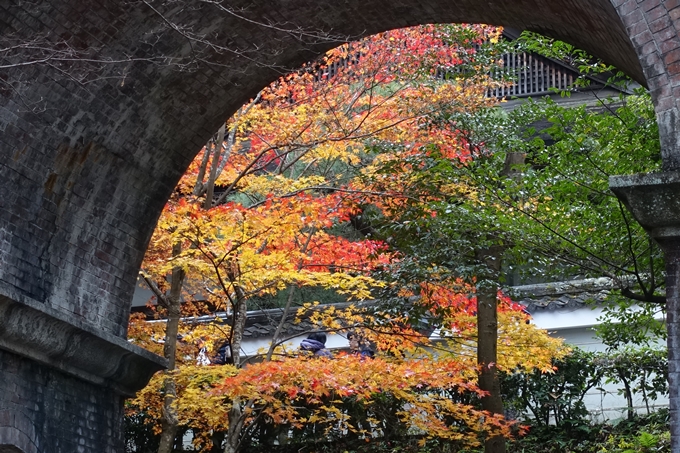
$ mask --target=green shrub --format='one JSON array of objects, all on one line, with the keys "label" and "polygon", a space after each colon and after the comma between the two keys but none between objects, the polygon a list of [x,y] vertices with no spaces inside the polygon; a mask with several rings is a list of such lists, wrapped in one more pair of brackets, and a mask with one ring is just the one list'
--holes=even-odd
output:
[{"label": "green shrub", "polygon": [[605,373],[597,354],[575,348],[569,355],[560,360],[554,361],[555,373],[549,374],[536,370],[530,374],[521,372],[501,375],[501,384],[505,407],[518,415],[526,421],[531,421],[532,426],[548,426],[552,424],[570,429],[589,419],[588,411],[582,399],[590,389],[600,384]]}]

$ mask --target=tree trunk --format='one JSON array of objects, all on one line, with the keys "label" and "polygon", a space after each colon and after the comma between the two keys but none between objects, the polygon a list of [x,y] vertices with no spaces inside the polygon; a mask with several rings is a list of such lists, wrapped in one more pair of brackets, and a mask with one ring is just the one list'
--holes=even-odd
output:
[{"label": "tree trunk", "polygon": [[193,191],[193,195],[198,196],[204,194],[205,186],[203,182],[208,164],[214,147],[214,143],[211,139],[205,146],[205,150],[200,167],[198,173]]},{"label": "tree trunk", "polygon": [[212,160],[210,175],[206,185],[206,192],[204,204],[204,209],[210,209],[213,204],[214,187],[216,179],[218,175],[217,171],[221,157],[226,130],[226,122],[218,131],[216,139],[215,137],[213,160]]},{"label": "tree trunk", "polygon": [[[233,308],[234,312],[233,316],[230,343],[234,366],[240,367],[240,346],[247,319],[247,301],[246,296],[242,288],[238,283],[240,271],[237,261],[233,261],[228,269],[227,276],[233,287],[236,298]],[[232,408],[228,415],[228,430],[226,434],[226,441],[223,453],[238,453],[241,435],[245,422],[245,416],[244,412],[253,407],[254,399],[247,401],[242,410],[240,400],[237,398],[232,401]],[[295,287],[290,285],[287,302],[271,343],[265,359],[267,361],[271,360],[275,348],[278,343],[281,332],[285,323],[293,301]],[[309,233],[306,241],[301,250],[306,253],[313,236],[318,230],[312,229]],[[298,264],[298,270],[302,268],[303,263]]]},{"label": "tree trunk", "polygon": [[[501,267],[502,254],[505,248],[502,244],[484,249],[477,250],[475,257],[477,261],[485,266],[487,271],[485,276],[479,276],[481,284],[477,287],[477,321],[478,333],[477,362],[479,369],[478,384],[480,389],[489,393],[481,401],[483,410],[496,414],[504,415],[503,403],[496,365],[498,360],[497,353],[498,328],[497,307],[498,280]],[[511,152],[506,155],[503,169],[500,175],[510,178],[519,178],[521,173],[517,166],[524,164],[526,156],[524,153],[515,153]],[[506,453],[505,439],[499,435],[486,440],[484,447],[485,453]]]},{"label": "tree trunk", "polygon": [[[161,419],[161,435],[158,453],[170,453],[173,447],[178,428],[177,414],[173,406],[176,396],[176,389],[174,379],[169,373],[175,369],[178,328],[180,315],[181,292],[185,273],[180,267],[175,267],[172,272],[170,293],[164,300],[168,314],[164,347],[164,355],[168,362],[168,373],[164,381],[165,396]],[[181,254],[181,243],[173,245],[173,257]]]},{"label": "tree trunk", "polygon": [[478,291],[477,296],[478,346],[477,355],[478,363],[481,368],[479,374],[479,385],[482,390],[489,392],[488,396],[482,398],[482,408],[491,412],[503,414],[503,406],[500,394],[500,386],[496,371],[497,351],[497,313],[496,309],[497,303],[497,297],[495,287],[493,293],[491,289],[485,289]]},{"label": "tree trunk", "polygon": [[620,379],[624,386],[624,393],[627,404],[627,420],[633,420],[635,416],[633,397],[631,386],[629,380],[625,376],[624,370],[617,370]]},{"label": "tree trunk", "polygon": [[164,382],[165,395],[161,419],[161,432],[158,453],[168,453],[172,452],[174,442],[178,427],[177,414],[172,405],[176,397],[176,389],[174,380],[170,377],[167,377]]},{"label": "tree trunk", "polygon": [[239,448],[240,439],[240,434],[242,430],[245,417],[241,410],[240,401],[237,397],[232,402],[232,408],[229,412],[228,416],[229,426],[226,437],[226,442],[224,450],[224,453],[237,453]]},{"label": "tree trunk", "polygon": [[[492,278],[483,279],[477,290],[477,318],[478,336],[477,361],[479,368],[478,384],[481,389],[489,393],[481,399],[482,409],[495,414],[503,414],[503,404],[500,389],[500,383],[496,372],[498,327],[497,310],[497,300],[498,285],[496,281],[500,267],[502,247],[491,247],[491,248],[477,252],[477,259],[486,265]],[[505,453],[506,449],[505,440],[502,436],[489,437],[485,442],[485,453]]]},{"label": "tree trunk", "polygon": [[230,262],[227,269],[227,276],[236,296],[232,300],[232,323],[229,342],[232,360],[235,367],[240,367],[240,351],[243,334],[247,320],[247,298],[245,293],[239,282],[240,278],[240,267],[237,259],[233,258]]},{"label": "tree trunk", "polygon": [[[238,282],[240,275],[240,271],[238,266],[238,262],[234,260],[231,264],[230,268],[228,272],[228,277],[233,286],[236,300],[233,305],[233,310],[232,327],[230,337],[230,346],[234,367],[240,367],[240,348],[247,319],[247,302],[245,293]],[[237,453],[239,446],[241,433],[245,419],[245,417],[241,409],[241,401],[237,398],[232,401],[232,408],[229,412],[228,417],[228,430],[226,434],[226,441],[224,453]],[[253,404],[249,402],[248,405]]]}]

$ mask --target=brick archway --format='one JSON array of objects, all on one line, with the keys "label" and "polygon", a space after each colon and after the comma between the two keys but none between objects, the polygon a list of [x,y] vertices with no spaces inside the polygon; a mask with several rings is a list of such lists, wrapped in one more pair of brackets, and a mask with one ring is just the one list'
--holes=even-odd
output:
[{"label": "brick archway", "polygon": [[[0,426],[0,453],[38,453],[39,450],[29,435],[21,430],[21,429],[14,426]],[[23,424],[24,428],[30,428],[30,424],[23,420]]]},{"label": "brick archway", "polygon": [[[0,352],[31,359],[38,365],[93,385],[116,389],[112,401],[144,384],[149,375],[163,363],[126,343],[127,315],[139,265],[159,213],[183,171],[220,122],[270,81],[345,39],[416,24],[438,22],[481,22],[534,30],[572,43],[614,64],[651,88],[660,122],[665,170],[680,169],[679,121],[680,77],[679,0],[521,0],[500,2],[496,0],[363,0],[232,1],[229,10],[220,9],[217,2],[185,2],[60,0],[14,0],[0,5],[0,48],[11,48],[0,59],[0,134]],[[78,62],[59,58],[73,54]]]},{"label": "brick archway", "polygon": [[[643,70],[614,7],[606,0],[555,1],[523,0],[502,4],[467,1],[427,0],[322,2],[299,0],[287,9],[275,2],[245,2],[242,14],[274,25],[267,27],[218,11],[208,3],[196,9],[165,11],[163,17],[140,0],[130,0],[123,9],[118,2],[90,3],[79,0],[61,0],[57,2],[19,2],[7,11],[12,18],[2,35],[11,34],[26,43],[43,27],[55,41],[64,40],[96,50],[91,57],[122,62],[77,66],[65,74],[41,64],[2,71],[0,109],[0,196],[5,208],[0,220],[0,292],[16,300],[23,295],[120,337],[125,334],[128,304],[139,264],[156,219],[171,190],[194,155],[227,116],[287,68],[294,68],[339,42],[315,36],[293,36],[292,30],[317,34],[327,31],[338,38],[359,36],[385,29],[430,22],[483,22],[535,29],[574,43],[618,65],[640,81],[644,81]],[[85,80],[82,84],[69,79],[70,73]],[[172,21],[180,30],[170,29],[165,21]],[[209,40],[212,48],[200,43]]]}]

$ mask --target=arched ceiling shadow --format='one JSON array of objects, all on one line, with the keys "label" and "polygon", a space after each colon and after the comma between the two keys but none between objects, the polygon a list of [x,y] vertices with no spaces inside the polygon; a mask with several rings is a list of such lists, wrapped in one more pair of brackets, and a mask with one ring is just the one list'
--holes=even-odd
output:
[{"label": "arched ceiling shadow", "polygon": [[[0,37],[28,43],[43,35],[52,40],[62,39],[84,51],[95,63],[75,62],[72,75],[66,67],[31,65],[0,69],[0,192],[4,206],[0,213],[0,262],[12,263],[0,272],[0,293],[14,300],[28,297],[89,322],[118,336],[124,335],[137,272],[158,216],[186,167],[220,124],[256,93],[278,77],[345,41],[395,28],[431,23],[484,23],[536,31],[574,44],[627,72],[633,78],[644,83],[640,62],[611,0],[263,0],[203,1],[108,0],[92,3],[81,0],[38,0],[14,3],[3,10]],[[12,90],[1,84],[9,80]]]},{"label": "arched ceiling shadow", "polygon": [[[196,132],[194,146],[182,143],[183,166],[221,122],[263,87],[288,70],[293,69],[338,45],[340,40],[354,39],[389,29],[428,23],[485,23],[533,31],[566,41],[595,55],[619,68],[641,83],[645,82],[640,63],[624,27],[609,0],[545,1],[541,0],[493,1],[459,0],[454,2],[445,0],[394,1],[374,0],[350,0],[342,2],[297,0],[293,2],[261,2],[246,5],[241,9],[233,4],[230,13],[215,14],[207,23],[205,16],[188,18],[188,27],[200,34],[224,30],[226,34],[223,44],[227,47],[242,49],[243,53],[217,52],[207,57],[205,67],[199,70],[203,80],[200,85],[193,82],[191,74],[164,73],[154,78],[155,82],[144,95],[148,98],[146,115],[150,118],[157,114],[158,121],[174,129],[173,118],[180,118],[184,127]],[[180,38],[174,45],[168,42],[169,48],[186,53],[186,43]],[[330,34],[330,39],[316,39],[312,34]],[[147,133],[145,138],[153,142],[158,141]],[[166,102],[169,96],[182,102]],[[258,48],[256,56],[248,50]],[[163,137],[152,128],[146,130]],[[178,103],[183,113],[176,111]]]}]

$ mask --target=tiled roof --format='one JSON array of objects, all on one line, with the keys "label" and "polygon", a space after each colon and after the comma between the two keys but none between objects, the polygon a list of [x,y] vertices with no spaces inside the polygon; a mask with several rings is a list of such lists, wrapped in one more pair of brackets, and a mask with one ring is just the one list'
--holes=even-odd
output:
[{"label": "tiled roof", "polygon": [[606,301],[614,295],[615,284],[610,278],[597,278],[560,282],[512,287],[508,292],[513,300],[525,306],[528,313],[534,313],[540,311],[549,311],[564,308],[574,308],[584,306],[588,303],[601,303]]},{"label": "tiled roof", "polygon": [[[283,309],[269,309],[250,312],[249,311],[243,337],[253,339],[263,337],[272,337],[283,316]],[[309,321],[309,316],[304,316],[297,324],[295,321],[297,313],[298,307],[291,309],[284,322],[281,334],[283,338],[304,334],[315,330],[316,326]],[[365,302],[345,303],[334,304],[335,308],[341,310],[351,305],[358,306],[366,306],[374,303],[370,301]],[[322,310],[328,307],[328,305],[320,305],[309,310]]]},{"label": "tiled roof", "polygon": [[[599,278],[511,287],[507,292],[513,300],[525,306],[527,311],[532,314],[541,311],[550,311],[562,308],[574,308],[584,306],[588,303],[599,303],[604,302],[612,296],[615,285],[609,278]],[[272,337],[283,315],[283,309],[269,309],[249,312],[243,338],[252,339]],[[314,325],[309,320],[309,316],[304,316],[299,323],[295,322],[297,308],[293,308],[287,316],[283,326],[281,336],[286,337],[302,335],[315,329]],[[350,305],[349,303],[334,304],[336,309],[343,309]],[[372,301],[353,304],[360,306],[373,305]],[[320,304],[312,310],[321,310],[328,307]],[[226,315],[221,313],[214,316],[226,320]],[[209,321],[208,316],[204,321]]]}]

